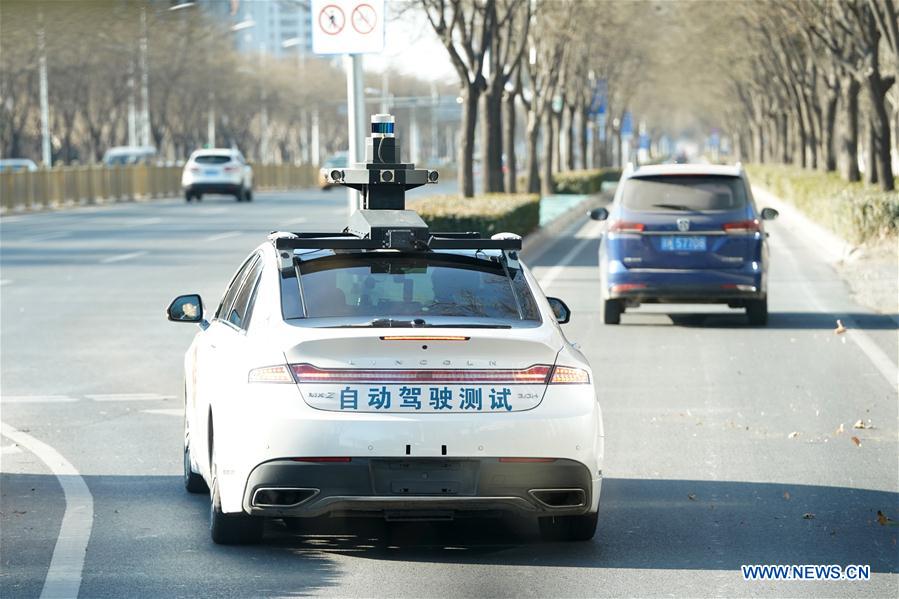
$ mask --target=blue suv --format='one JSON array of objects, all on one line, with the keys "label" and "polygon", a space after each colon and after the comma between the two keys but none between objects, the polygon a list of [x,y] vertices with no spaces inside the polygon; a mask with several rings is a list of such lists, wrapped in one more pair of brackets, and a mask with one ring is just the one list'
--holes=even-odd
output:
[{"label": "blue suv", "polygon": [[592,219],[608,222],[601,240],[599,254],[603,319],[606,324],[618,324],[625,309],[648,303],[719,303],[746,310],[750,324],[761,327],[767,323],[767,273],[768,251],[763,222],[777,217],[777,211],[769,207],[757,211],[744,170],[739,166],[684,164],[665,164],[627,169],[623,174],[610,208],[596,208],[590,214]]}]

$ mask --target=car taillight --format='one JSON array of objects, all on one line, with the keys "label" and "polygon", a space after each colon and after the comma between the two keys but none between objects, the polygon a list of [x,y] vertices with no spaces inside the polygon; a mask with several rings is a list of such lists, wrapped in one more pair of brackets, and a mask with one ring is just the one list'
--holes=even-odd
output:
[{"label": "car taillight", "polygon": [[615,284],[611,286],[611,291],[614,293],[619,293],[641,289],[645,289],[647,286],[646,284],[630,283],[624,284]]},{"label": "car taillight", "polygon": [[201,172],[201,169],[199,168],[200,167],[194,166],[190,168],[190,172],[196,174],[197,174]]},{"label": "car taillight", "polygon": [[501,463],[548,463],[556,461],[556,458],[536,458],[514,457],[501,457],[497,460]]},{"label": "car taillight", "polygon": [[285,365],[277,365],[257,368],[250,370],[248,377],[248,382],[255,383],[293,383],[295,382],[287,366]]},{"label": "car taillight", "polygon": [[239,170],[239,166],[225,166],[223,170],[225,171],[223,172],[235,172]]},{"label": "car taillight", "polygon": [[761,229],[760,221],[756,218],[751,220],[744,220],[727,223],[723,225],[723,230],[729,234],[742,234],[759,232]]},{"label": "car taillight", "polygon": [[323,463],[346,463],[351,462],[352,458],[350,457],[329,457],[299,457],[289,458],[293,461],[300,462]]},{"label": "car taillight", "polygon": [[556,366],[553,371],[549,384],[587,384],[590,382],[589,373],[582,369],[564,366]]},{"label": "car taillight", "polygon": [[608,232],[628,233],[642,233],[646,226],[642,223],[631,222],[618,220],[610,222]]},{"label": "car taillight", "polygon": [[365,382],[387,384],[398,383],[488,383],[531,384],[546,384],[552,369],[550,365],[535,365],[525,369],[473,369],[469,370],[453,369],[324,369],[307,364],[292,364],[290,367],[298,383],[344,383]]}]

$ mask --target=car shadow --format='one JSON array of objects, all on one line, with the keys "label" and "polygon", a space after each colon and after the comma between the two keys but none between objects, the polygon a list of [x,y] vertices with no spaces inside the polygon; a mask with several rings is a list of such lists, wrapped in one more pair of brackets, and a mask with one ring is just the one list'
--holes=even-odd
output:
[{"label": "car shadow", "polygon": [[738,570],[741,564],[787,563],[870,564],[874,572],[899,572],[896,538],[899,528],[878,524],[878,509],[898,519],[899,494],[894,492],[794,484],[676,480],[608,479],[604,484],[598,536],[591,542],[569,543],[542,543],[533,520],[459,520],[449,523],[394,523],[350,518],[299,520],[294,531],[277,520],[268,529],[267,544],[292,551],[356,555],[370,559],[430,562],[650,569]]},{"label": "car shadow", "polygon": [[[769,319],[767,325],[757,328],[802,330],[806,329],[832,330],[837,327],[837,320],[843,321],[844,325],[865,330],[899,330],[899,321],[895,315],[859,313],[791,312],[769,312]],[[719,313],[669,313],[668,315],[674,325],[684,327],[717,328],[749,328],[746,316],[742,311]],[[626,317],[622,319],[622,324],[627,324]],[[640,312],[631,312],[635,315]]]}]

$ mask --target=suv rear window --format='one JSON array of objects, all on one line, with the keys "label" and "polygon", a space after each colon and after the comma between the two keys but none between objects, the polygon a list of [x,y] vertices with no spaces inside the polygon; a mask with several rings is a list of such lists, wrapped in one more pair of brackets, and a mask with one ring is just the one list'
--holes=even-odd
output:
[{"label": "suv rear window", "polygon": [[195,158],[195,162],[201,164],[223,164],[231,161],[231,155],[202,155]]},{"label": "suv rear window", "polygon": [[539,310],[521,270],[504,268],[503,264],[494,260],[447,254],[426,256],[375,252],[360,254],[341,254],[304,261],[299,264],[301,300],[306,318],[341,319],[324,326],[358,325],[381,319],[401,321],[422,320],[424,325],[446,326],[483,325],[535,325],[540,323]]},{"label": "suv rear window", "polygon": [[747,202],[747,195],[742,178],[730,176],[702,175],[662,175],[658,176],[636,177],[626,180],[623,191],[622,203],[625,208],[636,211],[728,211],[743,208]]}]

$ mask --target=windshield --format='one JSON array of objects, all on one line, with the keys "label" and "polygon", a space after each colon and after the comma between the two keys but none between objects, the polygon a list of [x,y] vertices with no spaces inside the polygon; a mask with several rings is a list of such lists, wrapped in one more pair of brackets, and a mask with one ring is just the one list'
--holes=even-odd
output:
[{"label": "windshield", "polygon": [[622,203],[625,208],[636,211],[728,211],[743,208],[748,200],[742,178],[729,176],[695,175],[662,175],[658,176],[632,178],[627,180],[623,190]]},{"label": "windshield", "polygon": [[196,157],[195,157],[194,161],[199,164],[209,164],[213,165],[218,164],[223,164],[231,161],[231,157],[228,155],[201,155]]},{"label": "windshield", "polygon": [[365,254],[337,255],[301,262],[299,267],[301,298],[306,318],[317,319],[339,318],[351,326],[522,326],[534,326],[540,323],[539,311],[523,274],[519,269],[506,269],[499,261],[455,255],[427,256],[396,254]]}]

